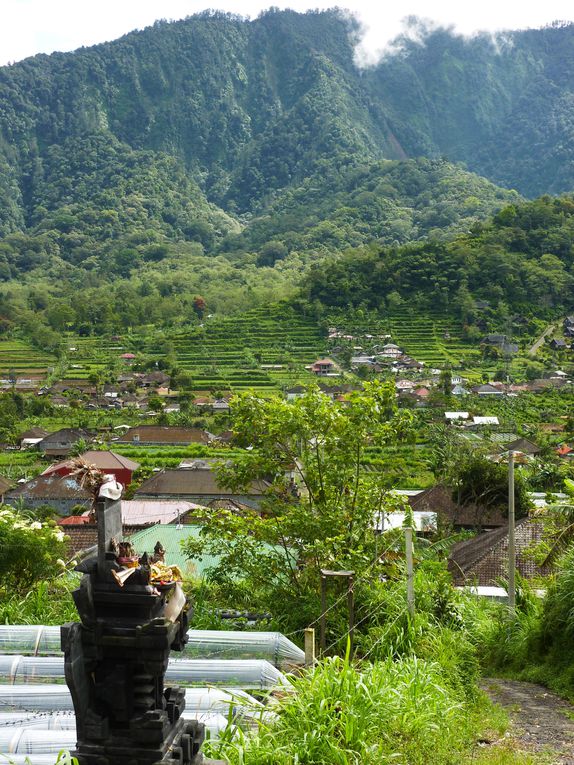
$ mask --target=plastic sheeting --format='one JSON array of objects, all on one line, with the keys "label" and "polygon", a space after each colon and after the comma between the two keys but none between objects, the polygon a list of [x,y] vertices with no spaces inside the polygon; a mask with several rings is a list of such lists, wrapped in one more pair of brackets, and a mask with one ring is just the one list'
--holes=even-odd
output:
[{"label": "plastic sheeting", "polygon": [[[76,719],[74,714],[69,712],[39,713],[27,713],[21,712],[0,712],[0,754],[11,750],[5,748],[6,744],[10,737],[10,732],[15,732],[23,728],[28,729],[42,730],[46,732],[53,732],[70,731],[76,736]],[[219,713],[191,712],[185,710],[182,716],[183,719],[190,720],[194,719],[206,725],[206,736],[213,739],[218,738],[221,731],[225,730],[228,724],[228,718]]]},{"label": "plastic sheeting", "polygon": [[75,715],[71,712],[55,712],[51,713],[27,712],[21,710],[12,712],[0,712],[0,728],[13,727],[33,727],[45,730],[76,730],[76,725]]},{"label": "plastic sheeting", "polygon": [[15,753],[28,754],[57,753],[63,749],[73,749],[77,741],[76,730],[44,730],[32,727],[20,728],[7,727],[0,729],[0,752],[7,754]]},{"label": "plastic sheeting", "polygon": [[214,630],[188,630],[188,643],[185,649],[184,655],[205,658],[265,658],[275,666],[280,666],[284,663],[297,664],[304,664],[305,658],[304,652],[290,640],[279,632]]},{"label": "plastic sheeting", "polygon": [[0,630],[0,652],[4,654],[16,654],[49,655],[61,653],[60,626],[24,625],[1,625]]},{"label": "plastic sheeting", "polygon": [[2,757],[0,752],[0,760],[6,765],[54,765],[56,758],[54,754],[39,754],[35,753],[32,759],[26,754],[12,754],[6,759]]},{"label": "plastic sheeting", "polygon": [[[261,632],[218,630],[189,630],[188,635],[189,641],[184,651],[183,656],[202,658],[257,658],[266,659],[277,667],[283,663],[304,664],[304,652],[279,632]],[[61,653],[60,638],[60,628],[56,626],[28,625],[0,625],[0,653],[7,654],[49,655]]]},{"label": "plastic sheeting", "polygon": [[[166,673],[166,680],[183,686],[214,685],[235,688],[264,689],[279,686],[288,687],[289,683],[283,674],[269,662],[265,660],[195,659],[183,659],[171,658]],[[64,682],[64,658],[60,656],[50,656],[44,657],[34,656],[0,655],[0,682],[16,683]]]},{"label": "plastic sheeting", "polygon": [[[238,690],[229,691],[215,688],[186,688],[186,706],[183,717],[193,719],[199,713],[217,713],[227,717],[231,708],[234,716],[249,718],[260,717],[265,711],[265,706],[244,691]],[[32,684],[0,685],[0,711],[16,710],[23,710],[28,712],[73,711],[73,705],[70,693],[65,684]]]},{"label": "plastic sheeting", "polygon": [[21,684],[13,685],[0,685],[0,709],[7,710],[12,708],[32,711],[73,710],[72,698],[66,684],[43,684],[39,685]]}]

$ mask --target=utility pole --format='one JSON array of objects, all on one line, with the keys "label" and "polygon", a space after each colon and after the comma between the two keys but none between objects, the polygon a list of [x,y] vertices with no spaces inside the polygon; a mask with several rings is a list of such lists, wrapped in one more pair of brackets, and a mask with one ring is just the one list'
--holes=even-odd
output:
[{"label": "utility pole", "polygon": [[407,573],[407,605],[410,617],[413,618],[415,614],[414,576],[413,567],[413,529],[409,527],[404,528],[405,534],[406,561]]},{"label": "utility pole", "polygon": [[514,452],[509,450],[508,471],[508,485],[509,489],[508,504],[508,520],[509,524],[508,549],[508,596],[509,608],[512,614],[514,614],[516,603],[515,574],[516,564],[515,541],[515,505],[514,482]]}]

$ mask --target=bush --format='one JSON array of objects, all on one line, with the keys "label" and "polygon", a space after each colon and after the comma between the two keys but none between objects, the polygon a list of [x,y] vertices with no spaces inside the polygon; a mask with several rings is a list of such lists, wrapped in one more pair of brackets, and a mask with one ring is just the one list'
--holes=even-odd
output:
[{"label": "bush", "polygon": [[41,579],[49,579],[62,570],[56,561],[66,556],[65,534],[51,522],[43,523],[26,519],[11,508],[3,505],[0,510],[0,591],[7,594],[26,591],[35,582]]}]

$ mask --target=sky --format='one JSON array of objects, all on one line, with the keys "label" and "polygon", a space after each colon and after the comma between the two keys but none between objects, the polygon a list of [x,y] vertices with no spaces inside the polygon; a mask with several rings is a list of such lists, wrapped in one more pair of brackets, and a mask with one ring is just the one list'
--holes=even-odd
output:
[{"label": "sky", "polygon": [[[141,29],[159,19],[179,19],[208,8],[214,8],[254,18],[270,5],[302,11],[311,8],[329,8],[337,3],[318,0],[293,0],[287,3],[246,0],[0,0],[0,66],[42,52],[65,51],[114,39],[134,29]],[[365,31],[357,51],[357,62],[364,64],[374,63],[389,44],[402,30],[406,16],[417,16],[440,25],[452,26],[458,32],[469,35],[479,31],[494,31],[542,26],[556,20],[574,22],[574,3],[570,0],[548,0],[544,3],[529,3],[522,0],[483,0],[471,3],[454,0],[355,0],[338,4],[359,17]]]}]

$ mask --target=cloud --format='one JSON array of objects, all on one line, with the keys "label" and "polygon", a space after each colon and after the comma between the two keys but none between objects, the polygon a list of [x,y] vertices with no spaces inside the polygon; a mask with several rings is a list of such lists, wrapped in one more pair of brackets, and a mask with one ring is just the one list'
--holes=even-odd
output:
[{"label": "cloud", "polygon": [[[140,29],[151,24],[159,18],[180,19],[211,7],[253,18],[271,5],[301,11],[334,7],[335,3],[322,0],[292,0],[288,2],[264,2],[257,0],[139,0],[0,0],[0,63],[18,60],[36,53],[69,50],[116,38],[134,29]],[[549,0],[545,3],[530,4],[515,0],[483,0],[479,3],[463,3],[458,0],[406,0],[399,4],[383,0],[355,0],[344,4],[360,21],[363,34],[357,49],[357,62],[363,65],[374,64],[400,34],[415,34],[417,27],[404,19],[415,16],[424,20],[424,29],[440,26],[452,27],[456,32],[467,35],[482,31],[490,32],[529,27],[539,27],[556,20],[574,21],[574,4],[569,0]]]}]

